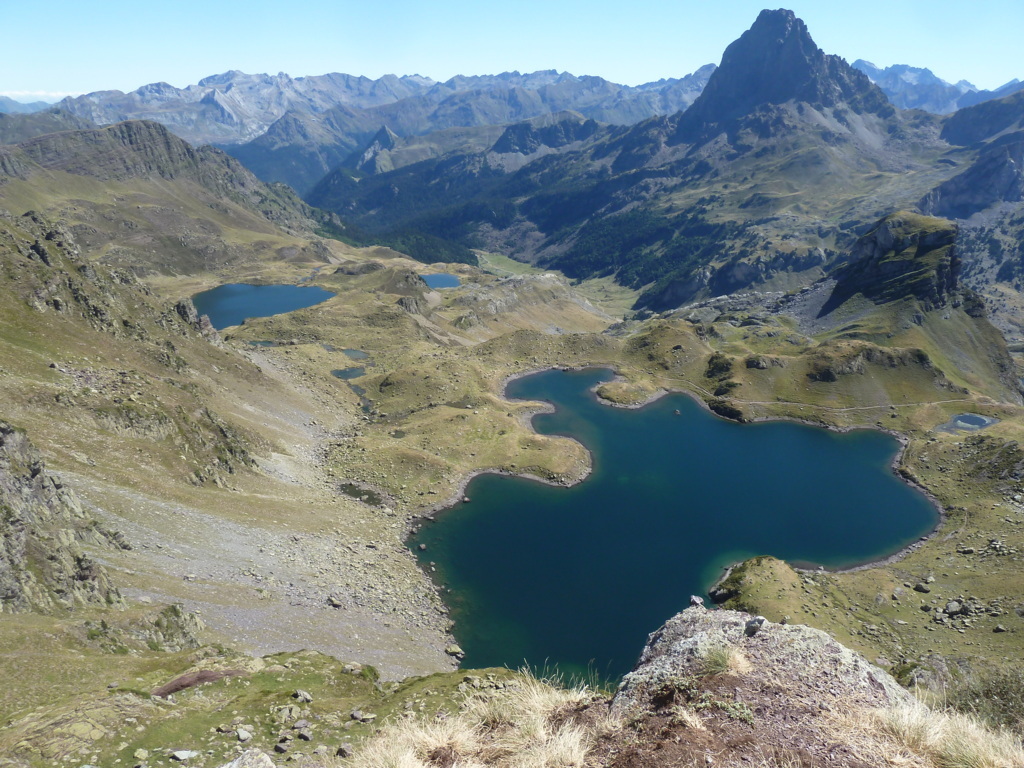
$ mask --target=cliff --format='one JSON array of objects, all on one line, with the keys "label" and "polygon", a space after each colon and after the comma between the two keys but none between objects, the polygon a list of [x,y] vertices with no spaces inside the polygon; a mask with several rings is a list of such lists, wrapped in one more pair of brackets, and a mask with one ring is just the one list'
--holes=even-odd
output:
[{"label": "cliff", "polygon": [[92,604],[121,605],[121,597],[110,581],[105,569],[85,554],[81,547],[83,542],[99,545],[122,545],[120,537],[103,531],[87,516],[75,494],[47,472],[40,455],[24,434],[5,421],[0,421],[0,565],[0,612],[13,613],[35,610],[47,612]]},{"label": "cliff", "polygon": [[837,283],[825,310],[830,309],[858,293],[878,305],[906,298],[917,298],[927,310],[945,306],[955,298],[959,287],[960,262],[955,245],[958,227],[952,222],[902,211],[889,215],[877,222],[868,233],[859,238],[852,248],[848,265],[835,272]]}]

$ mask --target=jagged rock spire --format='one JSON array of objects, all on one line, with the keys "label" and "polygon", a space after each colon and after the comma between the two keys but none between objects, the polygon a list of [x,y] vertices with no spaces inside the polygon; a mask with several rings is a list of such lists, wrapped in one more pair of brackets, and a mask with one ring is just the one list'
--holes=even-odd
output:
[{"label": "jagged rock spire", "polygon": [[711,75],[704,91],[682,117],[680,130],[694,131],[707,124],[726,124],[750,114],[761,107],[782,104],[789,101],[805,102],[819,108],[846,105],[856,112],[871,112],[884,116],[892,114],[893,109],[882,92],[861,72],[852,68],[839,56],[825,54],[813,41],[804,22],[790,10],[762,10],[753,26],[725,49],[720,67]]}]

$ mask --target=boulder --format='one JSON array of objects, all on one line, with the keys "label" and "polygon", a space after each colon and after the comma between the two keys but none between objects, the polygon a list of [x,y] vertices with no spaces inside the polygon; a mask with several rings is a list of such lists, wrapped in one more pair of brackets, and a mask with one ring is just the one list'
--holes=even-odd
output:
[{"label": "boulder", "polygon": [[826,633],[806,626],[763,622],[755,635],[747,634],[747,626],[758,618],[742,612],[724,610],[710,611],[694,607],[679,613],[651,635],[635,669],[623,678],[612,704],[613,712],[624,715],[651,710],[657,693],[682,678],[706,675],[706,660],[710,652],[723,648],[733,649],[745,659],[742,686],[743,701],[752,711],[777,711],[780,696],[787,701],[786,710],[807,718],[819,717],[822,712],[844,712],[856,707],[870,708],[913,703],[914,698],[887,673],[840,644]]},{"label": "boulder", "polygon": [[275,768],[274,764],[270,757],[260,750],[253,749],[247,751],[234,760],[220,767],[221,768]]}]

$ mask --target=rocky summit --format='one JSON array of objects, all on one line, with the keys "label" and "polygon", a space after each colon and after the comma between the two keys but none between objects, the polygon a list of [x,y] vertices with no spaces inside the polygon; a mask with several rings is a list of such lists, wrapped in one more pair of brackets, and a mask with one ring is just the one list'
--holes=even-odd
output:
[{"label": "rocky summit", "polygon": [[692,137],[708,130],[707,125],[725,126],[766,106],[783,104],[790,101],[803,102],[820,109],[844,106],[857,113],[870,112],[885,117],[893,114],[892,106],[881,91],[862,73],[854,69],[838,56],[825,54],[813,41],[804,22],[789,10],[761,11],[753,26],[725,49],[720,67],[710,77],[705,89],[680,121],[680,136]]}]

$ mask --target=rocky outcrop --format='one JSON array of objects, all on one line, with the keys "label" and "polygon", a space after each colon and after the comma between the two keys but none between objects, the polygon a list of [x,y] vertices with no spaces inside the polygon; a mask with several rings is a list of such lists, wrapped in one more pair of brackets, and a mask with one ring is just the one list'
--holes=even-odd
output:
[{"label": "rocky outcrop", "polygon": [[270,757],[265,753],[259,750],[248,750],[241,755],[220,768],[274,768],[274,763]]},{"label": "rocky outcrop", "polygon": [[935,309],[958,299],[960,261],[955,246],[957,227],[952,221],[906,212],[897,212],[882,219],[866,234],[859,238],[851,250],[850,262],[835,273],[837,282],[831,296],[822,311],[825,315],[856,294],[879,304],[910,298],[917,298],[925,309]]},{"label": "rocky outcrop", "polygon": [[482,318],[496,317],[508,313],[524,311],[531,307],[553,307],[561,303],[573,303],[597,315],[607,317],[580,294],[567,285],[564,279],[552,273],[536,275],[509,276],[484,286],[470,284],[464,292],[454,298],[451,303],[452,307],[466,310],[467,324],[473,324],[473,318],[477,323]]},{"label": "rocky outcrop", "polygon": [[613,711],[625,712],[652,707],[652,698],[670,681],[683,677],[708,675],[712,662],[708,660],[720,649],[730,650],[744,658],[732,672],[744,680],[743,690],[752,697],[746,703],[753,709],[765,703],[757,697],[773,698],[783,688],[791,698],[790,704],[836,712],[851,707],[878,707],[911,702],[914,697],[899,685],[890,675],[839,643],[826,633],[806,626],[752,622],[753,616],[739,611],[705,609],[699,605],[677,614],[651,635],[634,670],[625,676],[614,698]]},{"label": "rocky outcrop", "polygon": [[14,613],[35,610],[47,612],[89,605],[121,605],[121,597],[110,581],[105,569],[86,554],[81,547],[82,542],[103,546],[124,546],[119,536],[103,531],[85,513],[76,495],[60,481],[48,473],[40,456],[25,434],[6,422],[0,421],[0,592],[0,612]]},{"label": "rocky outcrop", "polygon": [[381,173],[393,170],[393,166],[389,161],[389,153],[398,145],[399,137],[385,125],[384,125],[358,156],[353,158],[350,164],[353,168],[365,173]]},{"label": "rocky outcrop", "polygon": [[593,120],[586,120],[579,116],[575,118],[569,117],[548,125],[538,124],[536,120],[509,125],[490,151],[497,153],[516,153],[526,155],[531,155],[543,147],[558,148],[593,136],[598,130],[598,123]]},{"label": "rocky outcrop", "polygon": [[679,613],[652,634],[635,669],[624,678],[612,702],[612,713],[628,718],[640,736],[636,745],[625,747],[631,760],[620,760],[616,765],[687,765],[704,764],[704,755],[715,755],[715,765],[768,764],[757,760],[767,754],[790,759],[777,764],[840,766],[862,768],[866,765],[850,747],[848,736],[841,733],[843,720],[869,710],[911,705],[915,698],[886,673],[823,632],[806,626],[775,624],[749,614],[726,610],[707,610],[698,605]]},{"label": "rocky outcrop", "polygon": [[1024,130],[1001,136],[983,148],[974,162],[962,173],[943,183],[922,199],[918,206],[925,212],[957,219],[964,219],[1001,203],[1018,203],[1024,200]]},{"label": "rocky outcrop", "polygon": [[212,324],[208,315],[200,315],[191,298],[186,298],[176,303],[174,309],[181,319],[192,328],[213,342],[219,344],[221,340],[219,334]]}]

